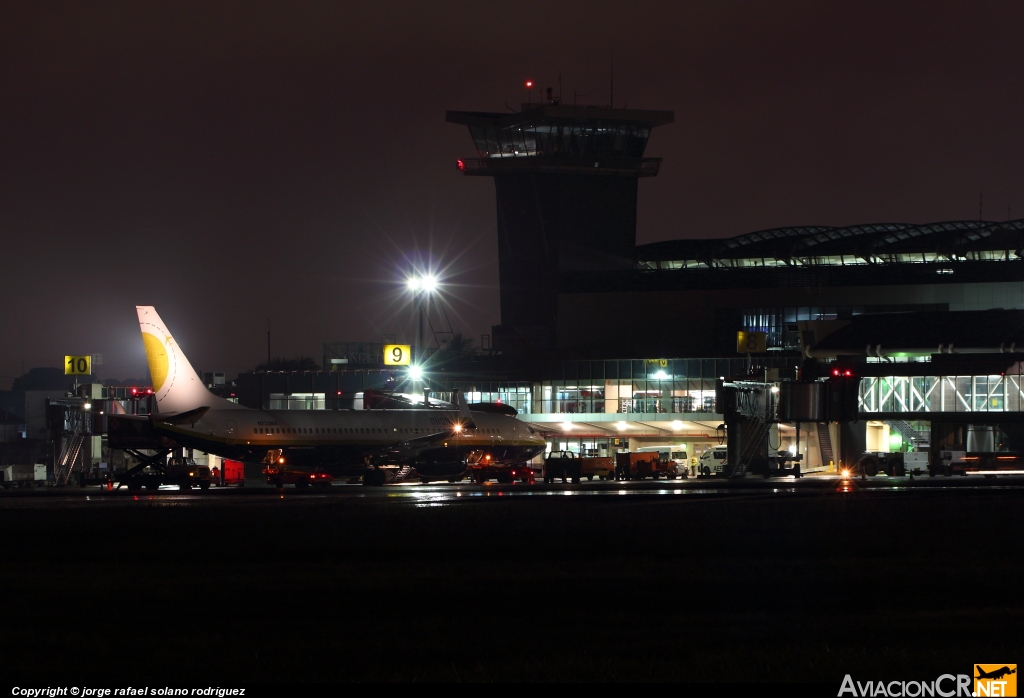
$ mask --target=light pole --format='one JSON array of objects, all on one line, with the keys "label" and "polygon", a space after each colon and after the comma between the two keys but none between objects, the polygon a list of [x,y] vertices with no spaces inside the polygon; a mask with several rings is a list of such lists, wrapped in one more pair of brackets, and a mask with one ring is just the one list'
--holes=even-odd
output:
[{"label": "light pole", "polygon": [[414,276],[407,279],[407,288],[417,296],[419,305],[418,343],[416,353],[416,361],[421,367],[425,356],[424,343],[424,327],[428,297],[437,289],[437,279],[431,275]]}]

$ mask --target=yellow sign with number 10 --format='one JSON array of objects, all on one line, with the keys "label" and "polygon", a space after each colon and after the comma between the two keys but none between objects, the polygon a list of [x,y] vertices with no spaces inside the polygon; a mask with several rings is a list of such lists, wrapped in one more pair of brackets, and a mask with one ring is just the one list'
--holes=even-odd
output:
[{"label": "yellow sign with number 10", "polygon": [[384,365],[389,366],[404,366],[411,364],[411,345],[406,345],[388,344],[383,346]]},{"label": "yellow sign with number 10", "polygon": [[92,355],[84,356],[66,356],[64,361],[65,375],[91,375],[92,359]]}]

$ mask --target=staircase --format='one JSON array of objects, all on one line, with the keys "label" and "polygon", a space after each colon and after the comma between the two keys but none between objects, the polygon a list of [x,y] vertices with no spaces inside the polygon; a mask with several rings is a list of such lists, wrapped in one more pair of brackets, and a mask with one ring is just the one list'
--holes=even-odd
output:
[{"label": "staircase", "polygon": [[826,423],[817,423],[817,433],[822,465],[828,467],[829,463],[835,464],[836,462],[828,424]]},{"label": "staircase", "polygon": [[908,423],[902,420],[887,420],[886,423],[893,429],[900,433],[906,443],[915,445],[923,441],[929,441],[930,437],[930,433],[926,432],[920,432],[915,429]]},{"label": "staircase", "polygon": [[64,444],[62,451],[55,464],[54,473],[54,484],[63,485],[67,484],[74,466],[78,459],[85,440],[85,435],[77,433],[70,435]]}]

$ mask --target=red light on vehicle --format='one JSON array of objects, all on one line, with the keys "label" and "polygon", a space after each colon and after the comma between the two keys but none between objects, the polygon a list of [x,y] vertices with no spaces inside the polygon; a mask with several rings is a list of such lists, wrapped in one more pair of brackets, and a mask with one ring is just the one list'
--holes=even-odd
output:
[{"label": "red light on vehicle", "polygon": [[848,377],[852,376],[852,372],[851,370],[847,370],[844,372],[844,376]]},{"label": "red light on vehicle", "polygon": [[457,162],[457,166],[460,171],[464,172],[466,168],[466,166],[464,160],[458,158]]}]

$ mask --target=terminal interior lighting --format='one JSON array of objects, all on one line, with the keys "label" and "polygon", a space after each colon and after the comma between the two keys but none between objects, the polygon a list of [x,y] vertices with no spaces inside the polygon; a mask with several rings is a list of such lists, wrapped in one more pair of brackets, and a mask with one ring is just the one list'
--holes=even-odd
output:
[{"label": "terminal interior lighting", "polygon": [[671,426],[673,430],[678,431],[682,429],[683,427],[683,423],[679,420],[675,420],[671,422]]},{"label": "terminal interior lighting", "polygon": [[561,424],[561,426],[564,431],[568,431],[574,428],[574,424],[570,422],[566,421]]}]

